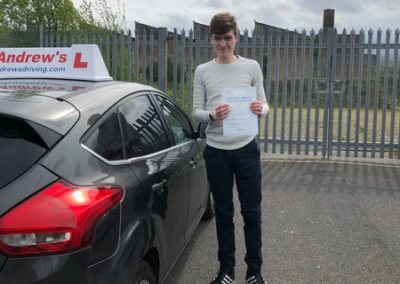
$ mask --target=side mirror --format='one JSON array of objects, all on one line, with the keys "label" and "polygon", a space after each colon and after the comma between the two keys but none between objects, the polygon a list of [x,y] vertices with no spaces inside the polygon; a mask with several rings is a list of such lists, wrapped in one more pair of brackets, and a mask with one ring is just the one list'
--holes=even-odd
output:
[{"label": "side mirror", "polygon": [[206,138],[206,132],[205,132],[208,125],[208,123],[204,122],[202,122],[197,125],[196,137],[199,138]]}]

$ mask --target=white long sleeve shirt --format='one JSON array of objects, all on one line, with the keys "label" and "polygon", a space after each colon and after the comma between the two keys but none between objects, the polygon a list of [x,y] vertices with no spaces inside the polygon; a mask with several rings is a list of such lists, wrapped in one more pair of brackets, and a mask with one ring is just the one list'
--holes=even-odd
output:
[{"label": "white long sleeve shirt", "polygon": [[206,132],[207,138],[207,144],[216,148],[228,150],[237,149],[244,146],[254,139],[254,136],[223,136],[223,126],[222,121],[211,121],[209,117],[211,113],[221,102],[221,91],[223,88],[240,87],[247,87],[251,86],[256,87],[256,91],[257,99],[263,103],[263,116],[268,112],[269,107],[265,97],[265,93],[263,85],[263,78],[261,69],[257,61],[238,56],[236,61],[228,64],[219,64],[214,59],[197,67],[195,72],[194,87],[194,92],[193,111],[196,121],[201,122],[209,122]]}]

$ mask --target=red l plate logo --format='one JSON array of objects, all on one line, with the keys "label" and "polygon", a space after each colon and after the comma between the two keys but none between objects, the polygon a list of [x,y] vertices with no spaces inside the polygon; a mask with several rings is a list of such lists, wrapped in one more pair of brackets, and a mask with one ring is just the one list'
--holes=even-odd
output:
[{"label": "red l plate logo", "polygon": [[87,68],[88,64],[88,62],[83,62],[82,59],[82,54],[81,52],[77,52],[75,55],[74,63],[73,68]]}]

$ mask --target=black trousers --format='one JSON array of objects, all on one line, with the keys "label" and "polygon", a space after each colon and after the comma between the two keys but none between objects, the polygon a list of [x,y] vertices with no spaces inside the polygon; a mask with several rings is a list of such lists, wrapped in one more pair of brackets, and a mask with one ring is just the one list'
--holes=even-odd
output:
[{"label": "black trousers", "polygon": [[234,178],[235,178],[244,224],[246,252],[245,260],[249,269],[260,269],[262,262],[261,243],[261,183],[260,152],[257,144],[255,140],[241,148],[233,150],[221,150],[207,145],[204,151],[204,156],[206,163],[207,175],[214,201],[216,224],[218,243],[218,259],[222,268],[228,268],[235,267],[235,236],[233,219],[234,215],[233,190]]}]

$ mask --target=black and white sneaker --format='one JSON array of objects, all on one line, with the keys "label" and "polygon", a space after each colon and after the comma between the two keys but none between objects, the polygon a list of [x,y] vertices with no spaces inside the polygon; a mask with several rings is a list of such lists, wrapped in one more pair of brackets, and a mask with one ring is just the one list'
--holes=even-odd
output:
[{"label": "black and white sneaker", "polygon": [[246,277],[246,284],[267,284],[267,281],[264,280],[260,272],[257,272],[257,273],[250,275]]},{"label": "black and white sneaker", "polygon": [[221,269],[218,273],[218,274],[214,279],[214,280],[209,283],[211,284],[233,284],[235,283],[234,274],[234,270],[232,269]]}]

